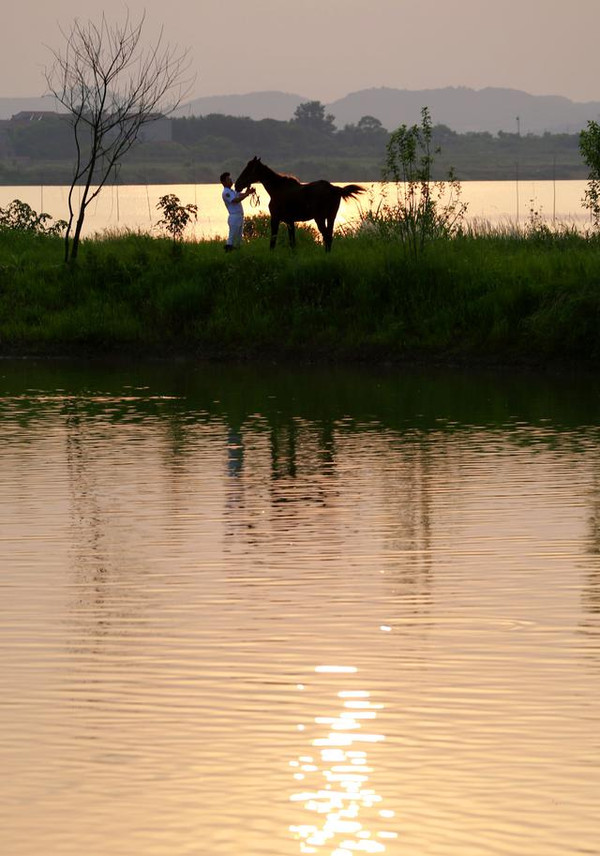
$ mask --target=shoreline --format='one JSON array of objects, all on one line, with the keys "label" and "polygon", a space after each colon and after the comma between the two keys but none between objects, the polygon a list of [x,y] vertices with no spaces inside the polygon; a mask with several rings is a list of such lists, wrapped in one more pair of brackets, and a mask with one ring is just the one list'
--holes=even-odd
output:
[{"label": "shoreline", "polygon": [[439,371],[511,373],[516,374],[555,375],[590,374],[596,378],[600,359],[578,359],[554,357],[550,359],[523,355],[509,359],[505,355],[478,353],[422,353],[370,354],[329,352],[309,353],[300,349],[293,351],[283,348],[263,351],[238,349],[227,351],[216,349],[210,351],[199,348],[180,349],[166,348],[162,350],[132,346],[115,348],[110,346],[94,347],[73,345],[32,348],[15,347],[3,348],[0,343],[0,363],[27,363],[86,364],[92,366],[168,365],[223,366],[269,366],[282,368],[315,369],[363,369],[381,371],[409,369]]},{"label": "shoreline", "polygon": [[503,234],[465,235],[433,241],[417,257],[390,235],[379,236],[371,231],[336,237],[332,253],[325,253],[311,231],[298,230],[298,247],[292,251],[284,243],[271,253],[266,238],[251,238],[239,254],[225,255],[220,241],[185,244],[138,234],[84,241],[76,264],[64,265],[62,239],[0,230],[0,356],[4,359],[203,361],[316,365],[418,366],[564,372],[594,370],[600,363],[600,239],[567,231],[555,234],[539,224],[526,235]]}]

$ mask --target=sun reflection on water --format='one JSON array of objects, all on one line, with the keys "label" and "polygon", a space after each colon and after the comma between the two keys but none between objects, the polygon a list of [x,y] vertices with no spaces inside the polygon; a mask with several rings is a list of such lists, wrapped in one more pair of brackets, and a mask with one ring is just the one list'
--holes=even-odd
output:
[{"label": "sun reflection on water", "polygon": [[[383,808],[383,798],[377,792],[371,780],[374,769],[369,763],[368,752],[370,747],[385,740],[385,735],[370,729],[384,705],[372,701],[370,692],[362,689],[347,689],[337,692],[335,715],[314,716],[312,729],[315,734],[310,743],[311,751],[290,761],[294,779],[303,784],[303,789],[292,794],[290,800],[301,805],[306,813],[306,819],[289,827],[290,831],[299,842],[301,853],[334,856],[352,856],[356,853],[384,853],[390,840],[397,838],[397,833],[387,828],[386,822],[394,817],[394,812]],[[354,667],[318,666],[316,672],[342,674],[357,672]]]}]

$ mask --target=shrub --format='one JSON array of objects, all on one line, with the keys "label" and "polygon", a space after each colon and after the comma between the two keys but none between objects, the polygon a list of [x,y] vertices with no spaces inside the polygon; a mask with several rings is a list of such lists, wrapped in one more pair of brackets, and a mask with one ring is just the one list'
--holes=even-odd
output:
[{"label": "shrub", "polygon": [[600,125],[594,121],[588,121],[587,128],[580,132],[580,150],[584,160],[590,171],[586,190],[584,196],[583,205],[590,210],[594,226],[598,228],[600,224]]},{"label": "shrub", "polygon": [[371,231],[385,238],[398,238],[411,255],[418,256],[428,241],[443,237],[449,237],[460,231],[467,206],[460,199],[461,187],[451,168],[446,181],[432,181],[432,169],[435,155],[439,150],[432,151],[432,125],[428,108],[423,108],[421,125],[401,126],[392,133],[386,147],[386,163],[382,180],[395,184],[396,202],[382,202],[375,210],[371,208],[363,214],[361,226],[364,231]]},{"label": "shrub", "polygon": [[0,229],[6,230],[58,236],[62,234],[67,225],[65,221],[59,220],[51,224],[52,216],[46,213],[38,213],[27,204],[16,198],[4,209],[0,207]]},{"label": "shrub", "polygon": [[186,228],[192,220],[197,220],[197,205],[191,203],[186,205],[180,205],[180,199],[174,194],[168,194],[161,196],[156,206],[163,214],[162,219],[158,221],[157,226],[165,229],[167,233],[171,236],[174,242],[181,241]]}]

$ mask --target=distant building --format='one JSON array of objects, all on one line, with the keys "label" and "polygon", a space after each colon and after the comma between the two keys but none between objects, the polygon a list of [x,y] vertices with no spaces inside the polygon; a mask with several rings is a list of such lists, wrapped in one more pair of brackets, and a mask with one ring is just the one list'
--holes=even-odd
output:
[{"label": "distant building", "polygon": [[65,115],[67,114],[62,114],[55,111],[21,111],[18,113],[13,115],[10,121],[27,122],[34,122],[41,121],[45,119],[54,119]]}]

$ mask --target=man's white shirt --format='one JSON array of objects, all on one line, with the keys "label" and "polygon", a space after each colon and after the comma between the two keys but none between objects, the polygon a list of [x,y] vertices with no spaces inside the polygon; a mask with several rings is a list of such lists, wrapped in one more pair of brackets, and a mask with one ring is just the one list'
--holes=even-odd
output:
[{"label": "man's white shirt", "polygon": [[230,216],[243,217],[243,210],[241,202],[234,202],[234,200],[238,198],[238,193],[232,188],[223,188],[222,197]]}]

